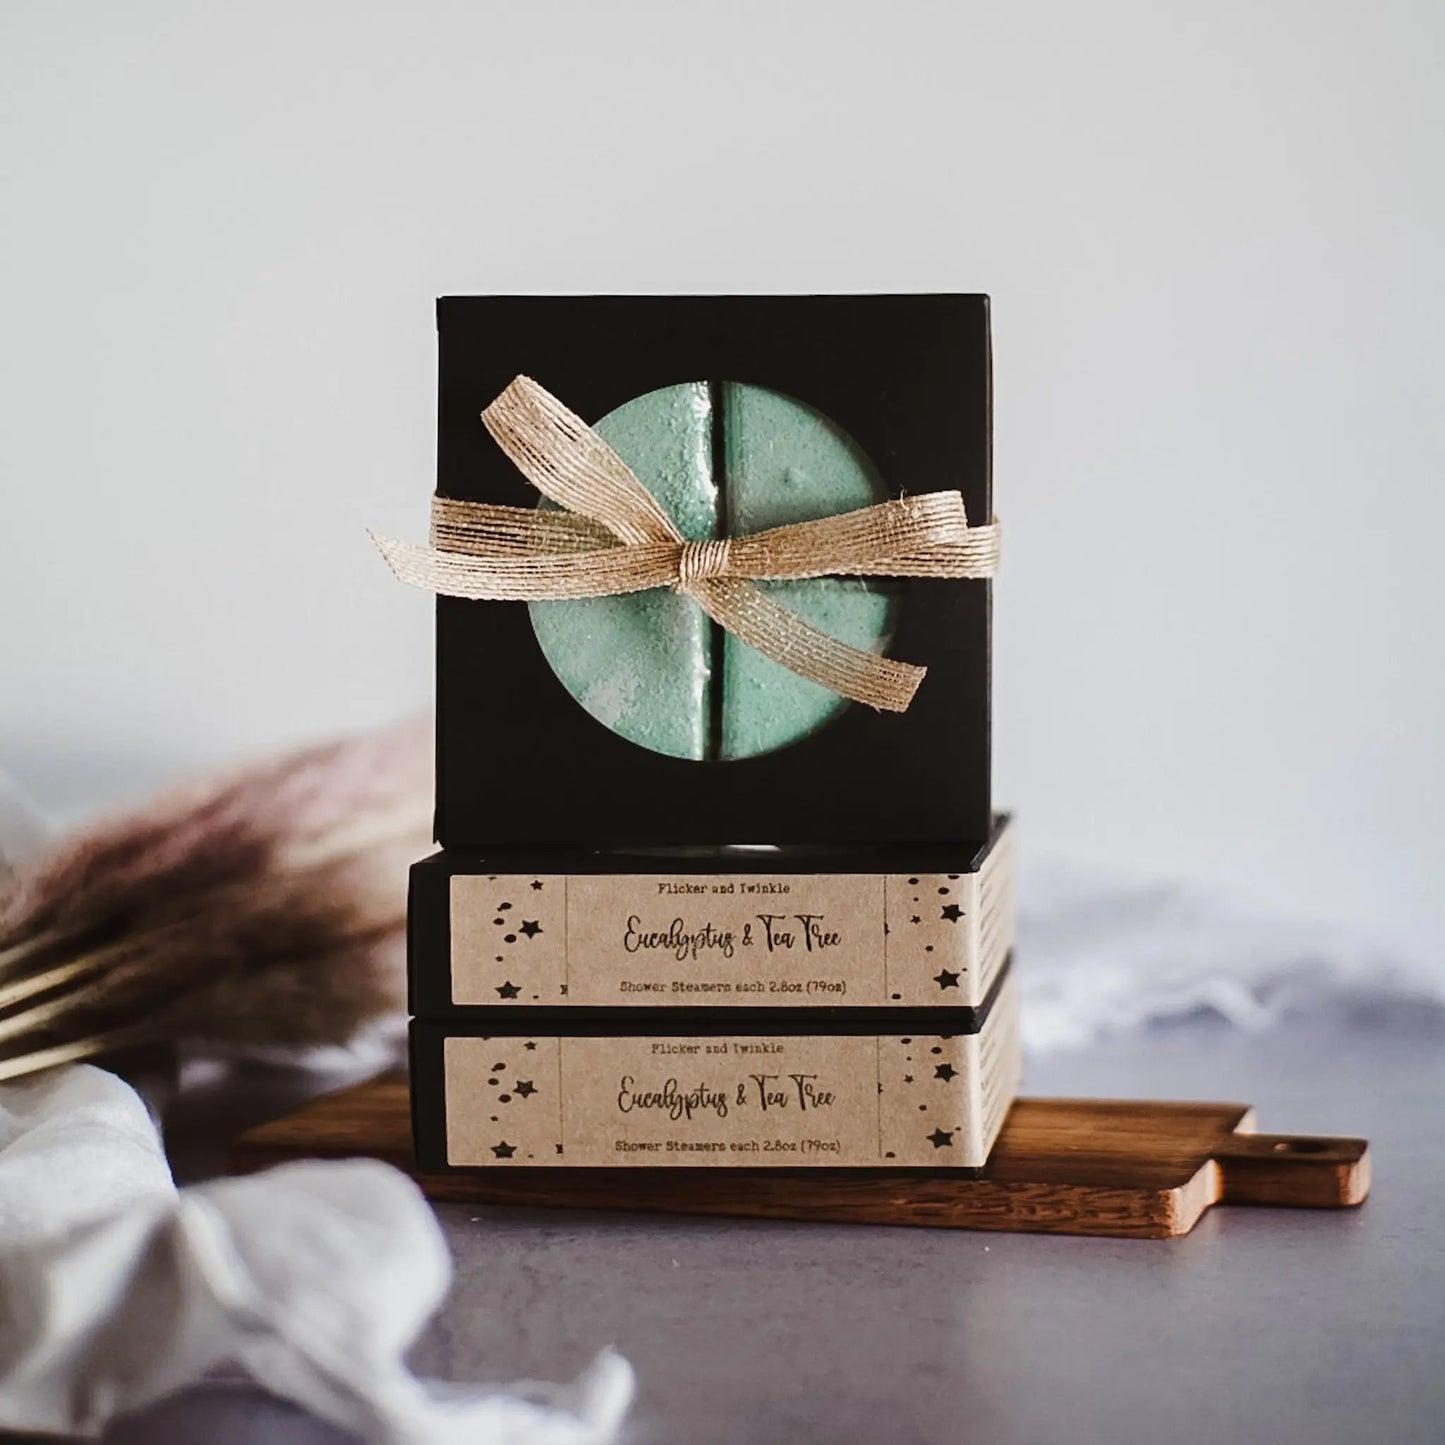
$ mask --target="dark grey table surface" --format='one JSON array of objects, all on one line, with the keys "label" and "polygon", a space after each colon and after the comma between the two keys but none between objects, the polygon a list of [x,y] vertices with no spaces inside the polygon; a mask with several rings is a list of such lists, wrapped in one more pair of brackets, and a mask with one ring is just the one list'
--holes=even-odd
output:
[{"label": "dark grey table surface", "polygon": [[[639,1395],[624,1438],[631,1445],[782,1445],[786,1442],[965,1442],[969,1445],[1218,1445],[1222,1442],[1398,1445],[1445,1441],[1445,1240],[1439,1196],[1445,1185],[1445,1035],[1436,1021],[1402,1012],[1361,1025],[1301,1022],[1246,1036],[1203,1022],[1031,1061],[1027,1093],[1237,1100],[1257,1104],[1263,1130],[1367,1135],[1372,1141],[1375,1192],[1360,1211],[1321,1212],[1223,1208],[1208,1213],[1192,1235],[1177,1241],[1118,1241],[930,1230],[442,1207],[457,1266],[454,1291],[413,1355],[418,1372],[462,1380],[570,1377],[604,1344],[613,1344],[635,1364]],[[341,1439],[280,1405],[211,1393],[175,1403],[112,1431],[112,1441],[251,1441],[314,1445]]]}]

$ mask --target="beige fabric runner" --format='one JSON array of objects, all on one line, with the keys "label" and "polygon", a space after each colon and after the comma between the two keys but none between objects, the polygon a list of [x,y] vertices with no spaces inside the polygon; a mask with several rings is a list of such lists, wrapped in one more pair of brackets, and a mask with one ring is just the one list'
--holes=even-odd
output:
[{"label": "beige fabric runner", "polygon": [[441,595],[484,600],[559,600],[613,595],[667,586],[686,594],[727,631],[787,668],[857,702],[890,711],[905,711],[927,670],[849,646],[814,628],[751,584],[758,580],[815,578],[830,575],[960,578],[992,578],[999,562],[999,525],[969,527],[961,494],[953,490],[903,498],[820,520],[793,524],[742,537],[695,542],[685,540],[660,505],[603,439],[535,381],[519,375],[481,415],[502,451],[541,492],[565,511],[540,510],[434,497],[430,548],[373,536],[386,561],[400,580]]}]

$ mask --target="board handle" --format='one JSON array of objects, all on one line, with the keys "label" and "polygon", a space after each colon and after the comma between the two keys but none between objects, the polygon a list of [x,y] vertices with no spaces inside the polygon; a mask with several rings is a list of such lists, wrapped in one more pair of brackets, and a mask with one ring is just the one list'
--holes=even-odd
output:
[{"label": "board handle", "polygon": [[1220,1174],[1220,1200],[1225,1203],[1330,1208],[1358,1206],[1366,1198],[1370,1185],[1370,1163],[1365,1139],[1240,1133],[1227,1138],[1212,1155]]}]

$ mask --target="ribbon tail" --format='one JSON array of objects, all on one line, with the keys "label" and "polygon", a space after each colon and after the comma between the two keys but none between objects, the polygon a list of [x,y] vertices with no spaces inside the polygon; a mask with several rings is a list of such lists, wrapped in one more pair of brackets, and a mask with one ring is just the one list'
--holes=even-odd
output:
[{"label": "ribbon tail", "polygon": [[854,701],[885,711],[905,712],[927,672],[923,667],[900,662],[845,644],[811,626],[794,613],[771,600],[749,582],[730,579],[702,579],[685,590],[711,618],[748,645],[793,672]]},{"label": "ribbon tail", "polygon": [[372,539],[395,576],[401,581],[439,595],[474,600],[503,601],[551,601],[613,596],[671,585],[675,578],[677,549],[670,544],[595,548],[589,551],[518,556],[505,551],[488,553],[460,552],[397,541],[371,533]]},{"label": "ribbon tail", "polygon": [[459,596],[491,601],[493,597],[473,575],[466,555],[445,552],[429,547],[388,538],[372,531],[367,532],[395,577],[404,583],[441,595]]}]

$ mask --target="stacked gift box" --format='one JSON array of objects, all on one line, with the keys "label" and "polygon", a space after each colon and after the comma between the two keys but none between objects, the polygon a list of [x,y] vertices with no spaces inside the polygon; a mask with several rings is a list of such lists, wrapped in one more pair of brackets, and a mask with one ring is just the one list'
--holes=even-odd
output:
[{"label": "stacked gift box", "polygon": [[[1018,1023],[1011,980],[1013,830],[992,808],[989,771],[990,380],[987,300],[979,296],[451,298],[440,302],[440,447],[432,549],[389,552],[400,574],[438,591],[437,853],[413,869],[409,920],[414,1138],[422,1168],[695,1167],[978,1169],[985,1161],[1019,1081]],[[638,568],[618,592],[576,583],[603,568]],[[628,494],[621,464],[651,498]]]}]

